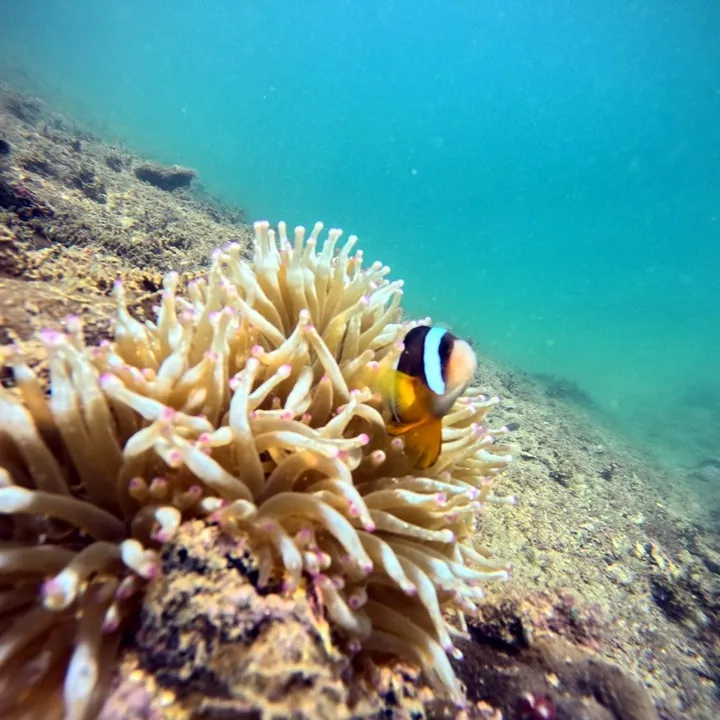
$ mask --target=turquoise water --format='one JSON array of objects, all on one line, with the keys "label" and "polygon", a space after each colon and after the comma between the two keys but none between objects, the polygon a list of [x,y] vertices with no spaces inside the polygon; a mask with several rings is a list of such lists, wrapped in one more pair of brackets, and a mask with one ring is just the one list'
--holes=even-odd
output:
[{"label": "turquoise water", "polygon": [[407,284],[406,307],[473,337],[482,350],[529,372],[545,372],[576,382],[602,410],[661,457],[689,465],[720,450],[720,6],[714,1],[559,2],[516,0],[481,2],[319,0],[270,2],[161,0],[36,0],[3,4],[0,56],[44,83],[69,110],[144,153],[197,168],[208,189],[245,207],[250,217],[310,225],[317,219],[359,235],[367,256],[384,260]]}]

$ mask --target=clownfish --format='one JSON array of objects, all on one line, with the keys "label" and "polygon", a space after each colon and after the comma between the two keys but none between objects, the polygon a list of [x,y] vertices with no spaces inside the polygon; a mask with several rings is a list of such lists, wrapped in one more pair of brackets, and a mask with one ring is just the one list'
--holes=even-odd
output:
[{"label": "clownfish", "polygon": [[421,325],[411,329],[403,339],[404,348],[395,366],[381,381],[379,391],[390,410],[390,418],[387,424],[388,433],[392,436],[403,436],[407,453],[416,469],[427,469],[435,463],[441,451],[442,429],[442,419],[449,411],[454,403],[471,383],[477,367],[477,358],[471,346],[445,329]]}]

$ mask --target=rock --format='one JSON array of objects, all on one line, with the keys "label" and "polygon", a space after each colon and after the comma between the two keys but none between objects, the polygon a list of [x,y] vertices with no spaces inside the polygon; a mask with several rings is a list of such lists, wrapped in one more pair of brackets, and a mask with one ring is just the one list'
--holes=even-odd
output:
[{"label": "rock", "polygon": [[134,172],[135,176],[142,181],[147,182],[162,190],[171,191],[184,187],[188,187],[197,173],[195,170],[175,165],[168,167],[151,163],[146,163],[137,167]]},{"label": "rock", "polygon": [[398,662],[380,669],[372,682],[354,668],[352,657],[337,645],[326,621],[323,600],[311,585],[288,595],[276,587],[258,588],[253,556],[243,536],[227,536],[219,528],[196,521],[185,524],[163,554],[163,575],[148,589],[133,646],[125,653],[99,716],[100,720],[118,720],[131,717],[154,719],[203,717],[216,718],[297,718],[335,720],[382,717],[391,704],[419,717],[423,703],[419,671]]},{"label": "rock", "polygon": [[120,155],[114,153],[106,156],[105,161],[109,168],[116,172],[120,172],[124,167],[125,163],[123,159]]},{"label": "rock", "polygon": [[632,585],[635,579],[633,573],[629,571],[626,567],[621,564],[616,562],[607,567],[607,575],[617,584],[624,586]]},{"label": "rock", "polygon": [[0,155],[9,155],[11,151],[11,147],[9,142],[1,138],[0,139]]},{"label": "rock", "polygon": [[682,584],[678,583],[671,577],[657,572],[650,578],[650,586],[652,598],[668,617],[677,621],[682,621],[689,617],[694,606],[694,600],[692,596]]},{"label": "rock", "polygon": [[720,484],[720,466],[713,464],[704,464],[706,465],[699,466],[692,471],[691,475],[698,480],[712,485],[716,484]]},{"label": "rock", "polygon": [[32,97],[15,90],[10,90],[5,95],[3,102],[4,109],[8,111],[19,120],[30,125],[35,125],[38,121],[42,113],[42,102],[37,98]]},{"label": "rock", "polygon": [[[20,277],[28,270],[28,263],[27,258],[14,232],[9,228],[0,226],[0,275],[11,277]],[[6,335],[6,327],[0,335],[0,344],[9,344],[9,339]],[[2,321],[0,325],[6,325]]]},{"label": "rock", "polygon": [[88,198],[103,205],[107,199],[106,186],[97,177],[91,166],[82,166],[79,170],[70,180],[71,185],[79,190]]},{"label": "rock", "polygon": [[[556,636],[545,635],[534,640],[529,646],[505,650],[490,639],[485,640],[475,627],[470,628],[473,641],[458,641],[465,658],[454,663],[459,676],[466,686],[470,709],[479,699],[500,710],[505,720],[518,720],[542,715],[527,715],[524,710],[528,694],[547,699],[547,703],[555,712],[558,720],[657,720],[657,714],[648,693],[639,683],[616,666]],[[471,710],[468,714],[469,718],[482,717]]]},{"label": "rock", "polygon": [[699,538],[695,538],[694,545],[696,552],[702,560],[709,571],[717,575],[720,575],[720,552],[712,548],[710,545]]},{"label": "rock", "polygon": [[19,183],[9,183],[0,179],[0,209],[5,209],[14,212],[20,219],[24,220],[41,217],[45,218],[54,217],[54,209],[42,204],[28,188]]}]

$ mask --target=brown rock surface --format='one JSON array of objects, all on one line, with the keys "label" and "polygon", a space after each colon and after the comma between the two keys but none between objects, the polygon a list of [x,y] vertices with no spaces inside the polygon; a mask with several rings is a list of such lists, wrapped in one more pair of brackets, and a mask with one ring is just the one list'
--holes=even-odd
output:
[{"label": "brown rock surface", "polygon": [[341,719],[381,716],[391,697],[401,698],[403,712],[422,711],[417,688],[410,680],[417,679],[417,671],[386,668],[384,695],[377,690],[370,678],[353,666],[352,658],[335,645],[325,618],[321,595],[312,585],[286,597],[277,588],[259,589],[251,548],[242,537],[228,537],[217,528],[198,521],[185,525],[163,556],[163,576],[152,586],[146,598],[132,649],[127,654],[120,674],[100,716],[104,720],[134,716],[150,718],[160,697],[167,717],[204,717]]}]

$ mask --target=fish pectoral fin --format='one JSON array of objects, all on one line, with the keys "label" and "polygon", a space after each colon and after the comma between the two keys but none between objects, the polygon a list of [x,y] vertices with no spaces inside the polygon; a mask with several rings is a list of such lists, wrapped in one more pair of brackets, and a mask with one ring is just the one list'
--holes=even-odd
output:
[{"label": "fish pectoral fin", "polygon": [[407,453],[412,460],[415,468],[423,470],[432,466],[437,460],[441,452],[442,438],[442,422],[440,418],[432,417],[424,421],[412,424],[404,433],[405,444]]},{"label": "fish pectoral fin", "polygon": [[397,370],[388,370],[373,383],[373,391],[379,393],[391,411],[395,423],[403,425],[407,423],[413,424],[422,419],[418,414],[420,407],[426,399],[424,395],[427,391],[418,379]]},{"label": "fish pectoral fin", "polygon": [[401,418],[405,416],[410,408],[415,404],[417,396],[417,386],[416,379],[404,373],[396,371],[395,373],[392,403],[395,416]]},{"label": "fish pectoral fin", "polygon": [[387,431],[389,435],[394,437],[406,435],[408,433],[418,428],[427,422],[427,419],[422,419],[415,422],[407,423],[398,423],[390,421],[387,425]]},{"label": "fish pectoral fin", "polygon": [[421,380],[401,372],[395,372],[394,391],[389,401],[395,422],[414,426],[427,421],[430,414],[431,403],[430,392]]}]

